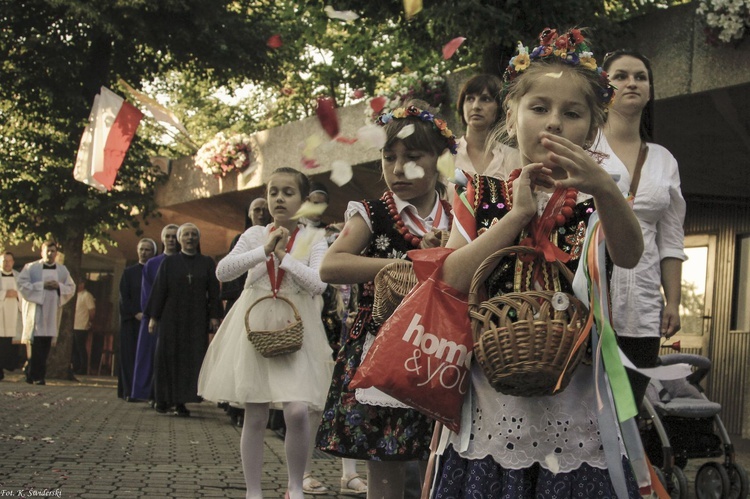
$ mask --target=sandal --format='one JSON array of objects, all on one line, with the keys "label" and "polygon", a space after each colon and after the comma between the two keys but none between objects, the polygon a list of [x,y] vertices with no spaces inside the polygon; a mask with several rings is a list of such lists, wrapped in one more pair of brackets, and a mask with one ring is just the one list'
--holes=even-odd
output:
[{"label": "sandal", "polygon": [[310,473],[305,473],[303,476],[303,491],[305,494],[316,495],[320,495],[328,493],[328,488],[324,486],[321,482],[316,479],[312,477]]},{"label": "sandal", "polygon": [[362,478],[359,474],[355,473],[355,474],[341,478],[341,487],[340,492],[343,494],[367,494],[367,484],[366,480]]}]

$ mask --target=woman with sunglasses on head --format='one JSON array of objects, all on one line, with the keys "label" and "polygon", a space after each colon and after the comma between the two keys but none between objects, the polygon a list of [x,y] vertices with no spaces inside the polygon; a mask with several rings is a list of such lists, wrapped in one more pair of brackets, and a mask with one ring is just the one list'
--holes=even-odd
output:
[{"label": "woman with sunglasses on head", "polygon": [[[644,251],[637,267],[629,269],[614,266],[611,284],[613,323],[622,350],[637,367],[654,367],[658,361],[660,337],[669,338],[679,331],[682,263],[685,259],[683,225],[686,207],[680,188],[680,179],[677,162],[667,149],[652,142],[654,97],[653,76],[649,60],[640,53],[624,48],[606,54],[602,66],[618,90],[606,122],[602,127],[593,149],[604,154],[603,167],[613,175],[623,193],[629,192],[633,199],[633,209],[643,231]],[[633,371],[628,371],[636,402],[640,405],[650,379]]]}]

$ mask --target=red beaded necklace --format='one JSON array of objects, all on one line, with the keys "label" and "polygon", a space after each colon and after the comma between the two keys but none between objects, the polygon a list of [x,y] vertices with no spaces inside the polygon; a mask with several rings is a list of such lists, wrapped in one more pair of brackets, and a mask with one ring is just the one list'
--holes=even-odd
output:
[{"label": "red beaded necklace", "polygon": [[[578,194],[578,190],[574,188],[558,188],[552,194],[545,209],[541,215],[535,214],[528,226],[528,236],[521,241],[521,245],[536,248],[542,254],[548,262],[559,260],[564,263],[570,261],[570,255],[551,243],[550,238],[554,226],[561,227],[567,224],[574,214],[573,207],[575,207]],[[521,169],[517,169],[510,173],[508,180],[508,193],[509,205],[512,205],[512,183],[520,174]]]},{"label": "red beaded necklace", "polygon": [[[416,248],[421,244],[422,237],[411,233],[403,221],[400,215],[391,191],[387,191],[382,195],[382,200],[385,201],[388,212],[397,227],[397,230],[400,232],[407,243]],[[440,200],[442,210],[449,216],[449,221],[452,221],[452,215],[450,205],[444,200]],[[439,222],[439,218],[435,222],[435,226]]]}]

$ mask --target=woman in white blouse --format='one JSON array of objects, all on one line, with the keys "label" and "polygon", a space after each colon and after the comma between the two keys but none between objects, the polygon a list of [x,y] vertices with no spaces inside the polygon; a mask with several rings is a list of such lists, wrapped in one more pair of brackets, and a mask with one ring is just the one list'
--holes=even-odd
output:
[{"label": "woman in white blouse", "polygon": [[[622,350],[637,367],[653,367],[658,359],[661,337],[669,338],[680,330],[679,308],[681,297],[681,283],[682,263],[685,259],[683,225],[686,207],[680,188],[680,180],[677,162],[667,149],[649,141],[651,137],[654,94],[652,72],[648,59],[634,51],[622,49],[605,55],[603,66],[617,90],[616,98],[593,149],[607,155],[602,164],[615,178],[622,191],[634,196],[634,210],[643,231],[644,251],[639,264],[633,269],[614,268],[611,284],[613,323]],[[649,380],[645,376],[629,371],[630,379],[636,401],[640,405]]]}]

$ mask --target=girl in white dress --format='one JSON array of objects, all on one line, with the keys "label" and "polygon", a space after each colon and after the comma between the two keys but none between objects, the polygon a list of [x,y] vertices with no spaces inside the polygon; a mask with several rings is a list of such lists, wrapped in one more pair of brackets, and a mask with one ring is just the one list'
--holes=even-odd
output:
[{"label": "girl in white dress", "polygon": [[[285,446],[289,480],[287,498],[303,499],[302,481],[310,438],[308,408],[322,410],[326,397],[326,390],[332,374],[331,353],[323,327],[319,303],[313,298],[325,290],[326,284],[319,279],[318,268],[327,248],[323,230],[308,229],[292,218],[309,194],[309,180],[304,174],[291,168],[278,168],[270,177],[267,189],[267,204],[274,221],[266,226],[252,226],[242,235],[233,249],[217,266],[217,277],[223,282],[234,279],[245,272],[249,272],[243,293],[229,312],[211,344],[204,361],[199,380],[199,394],[207,400],[244,403],[245,417],[241,440],[241,452],[248,499],[262,498],[261,483],[264,435],[270,404],[282,405],[287,429]],[[304,326],[304,337],[301,349],[293,353],[271,358],[263,357],[248,340],[245,325],[245,313],[258,299],[270,295],[281,296],[291,301],[298,310]],[[268,299],[253,306],[248,318],[249,326],[255,330],[275,330],[284,328],[293,317],[289,305],[282,300]]]}]

